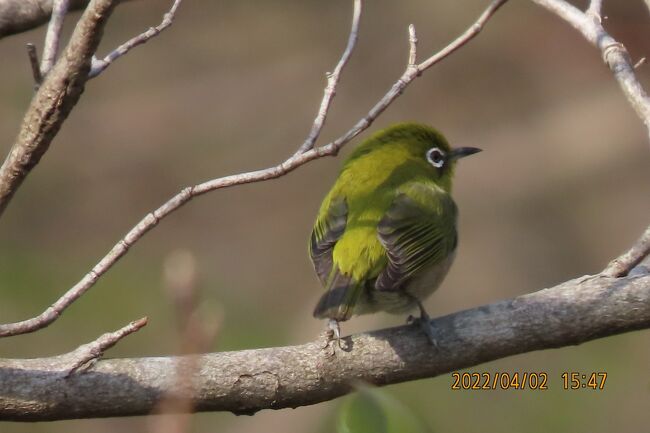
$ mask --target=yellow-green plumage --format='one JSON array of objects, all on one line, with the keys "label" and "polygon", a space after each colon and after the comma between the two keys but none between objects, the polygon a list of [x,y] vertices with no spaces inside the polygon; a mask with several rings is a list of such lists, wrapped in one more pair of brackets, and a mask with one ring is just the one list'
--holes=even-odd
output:
[{"label": "yellow-green plumage", "polygon": [[[315,317],[325,317],[336,320],[346,320],[353,315],[377,311],[400,312],[413,307],[438,286],[451,264],[456,246],[456,207],[450,195],[455,158],[475,152],[479,149],[462,148],[456,157],[443,135],[424,125],[405,123],[381,131],[360,144],[345,162],[336,182],[322,203],[310,242],[310,254],[319,278],[327,290],[314,311]],[[437,162],[426,158],[441,156],[441,166],[436,168]],[[431,153],[434,148],[440,155]]]}]

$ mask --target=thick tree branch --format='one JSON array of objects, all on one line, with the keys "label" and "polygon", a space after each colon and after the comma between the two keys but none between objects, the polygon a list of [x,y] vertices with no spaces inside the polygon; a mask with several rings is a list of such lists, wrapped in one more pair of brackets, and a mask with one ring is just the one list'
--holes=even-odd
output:
[{"label": "thick tree branch", "polygon": [[[115,263],[127,253],[130,247],[163,219],[197,196],[219,189],[278,178],[313,160],[328,156],[336,155],[341,148],[369,126],[405,89],[414,80],[425,70],[447,57],[479,34],[484,25],[507,0],[494,0],[471,27],[449,45],[420,64],[408,64],[403,74],[383,97],[372,107],[368,113],[343,135],[330,143],[304,152],[298,152],[276,166],[255,171],[218,178],[185,188],[154,211],[148,214],[121,239],[83,278],[47,309],[37,316],[18,322],[0,325],[0,337],[12,336],[36,331],[47,326],[56,320],[62,312],[91,288],[103,274],[107,272]],[[415,44],[409,39],[409,59],[416,59]]]},{"label": "thick tree branch", "polygon": [[574,6],[563,0],[531,0],[559,16],[579,31],[589,42],[600,50],[604,62],[611,70],[629,102],[646,126],[650,138],[650,99],[636,77],[633,64],[627,51],[624,46],[607,33],[603,27],[600,12],[602,1],[598,0],[591,0],[589,9],[584,13]]},{"label": "thick tree branch", "polygon": [[91,63],[92,56],[96,50],[102,35],[103,28],[116,4],[116,0],[93,0],[78,22],[68,44],[59,60],[44,79],[43,83],[33,98],[25,115],[16,140],[13,145],[9,154],[0,169],[0,216],[28,174],[40,160],[72,109],[75,105],[84,89]]},{"label": "thick tree branch", "polygon": [[[262,409],[276,409],[314,404],[347,394],[355,382],[363,381],[380,386],[431,377],[520,353],[578,344],[598,338],[650,327],[650,275],[617,279],[598,276],[576,279],[552,288],[453,314],[432,321],[437,333],[438,349],[430,345],[418,326],[405,326],[357,335],[345,339],[350,351],[339,350],[331,357],[322,347],[322,341],[297,346],[216,353],[198,356],[100,360],[89,370],[65,377],[69,362],[68,355],[49,358],[21,360],[0,360],[0,420],[25,421],[137,415],[150,413],[160,398],[168,393],[175,382],[178,363],[198,363],[200,367],[175,394],[193,400],[195,411],[229,411],[241,414],[251,414]],[[548,387],[559,387],[560,378],[548,377]]]},{"label": "thick tree branch", "polygon": [[[54,0],[0,0],[0,39],[6,36],[23,32],[32,29],[48,22],[51,16]],[[89,2],[88,0],[70,0],[69,10],[79,10],[85,8]],[[119,3],[127,0],[118,0]]]}]

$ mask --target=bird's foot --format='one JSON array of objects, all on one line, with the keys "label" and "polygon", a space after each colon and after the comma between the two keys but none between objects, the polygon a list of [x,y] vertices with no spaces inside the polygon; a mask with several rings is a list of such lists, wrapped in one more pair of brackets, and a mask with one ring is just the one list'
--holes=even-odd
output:
[{"label": "bird's foot", "polygon": [[430,343],[436,348],[438,348],[438,343],[436,337],[436,332],[429,319],[425,319],[421,317],[418,320],[420,326],[422,330],[427,337]]},{"label": "bird's foot", "polygon": [[[434,328],[431,323],[431,319],[430,317],[424,308],[421,302],[418,301],[418,307],[420,310],[420,317],[416,319],[414,318],[412,319],[413,323],[417,321],[420,327],[424,333],[427,337],[430,343],[436,348],[438,348],[438,344],[436,336],[436,332]],[[413,316],[408,316],[411,318]]]},{"label": "bird's foot", "polygon": [[336,352],[336,346],[338,346],[341,350],[345,350],[341,343],[341,336],[339,322],[334,319],[330,319],[327,324],[325,332],[325,343],[322,347],[323,350],[331,348],[331,352],[327,355],[334,356]]}]

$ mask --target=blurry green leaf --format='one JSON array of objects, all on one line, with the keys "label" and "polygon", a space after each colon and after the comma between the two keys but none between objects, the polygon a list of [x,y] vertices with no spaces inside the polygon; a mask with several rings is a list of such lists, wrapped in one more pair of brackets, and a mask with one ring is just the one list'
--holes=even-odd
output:
[{"label": "blurry green leaf", "polygon": [[362,387],[355,394],[346,398],[339,412],[337,433],[430,433],[431,431],[415,413],[391,396],[385,391],[374,388]]}]

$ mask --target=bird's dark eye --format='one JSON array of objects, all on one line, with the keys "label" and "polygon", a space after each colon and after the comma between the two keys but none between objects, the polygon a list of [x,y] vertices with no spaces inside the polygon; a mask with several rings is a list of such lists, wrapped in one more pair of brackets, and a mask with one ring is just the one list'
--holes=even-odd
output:
[{"label": "bird's dark eye", "polygon": [[427,161],[436,168],[440,168],[444,165],[444,161],[445,153],[435,146],[434,148],[428,150],[426,154]]}]

